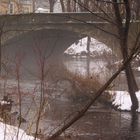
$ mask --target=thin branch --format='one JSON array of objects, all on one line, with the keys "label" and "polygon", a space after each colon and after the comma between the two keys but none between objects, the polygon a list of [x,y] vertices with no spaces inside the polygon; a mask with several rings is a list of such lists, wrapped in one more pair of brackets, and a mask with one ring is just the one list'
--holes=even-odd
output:
[{"label": "thin branch", "polygon": [[126,16],[125,29],[125,38],[128,38],[128,34],[130,25],[131,16],[131,12],[129,11],[131,11],[129,1],[125,0],[124,2],[125,2]]},{"label": "thin branch", "polygon": [[[78,4],[78,5],[82,7],[89,12],[95,16],[100,18],[101,19],[102,19],[109,22],[110,23],[116,25],[113,21],[108,20],[108,19],[98,15],[93,12],[88,8],[86,7],[78,1],[77,0],[73,0],[74,2]],[[111,19],[113,18],[109,17],[109,15],[102,10],[102,11],[105,15]],[[94,2],[94,4],[95,4],[95,3]],[[96,4],[96,6],[97,6],[97,5]],[[100,7],[100,9],[101,9],[101,8]]]},{"label": "thin branch", "polygon": [[[100,11],[104,13],[105,17],[106,16],[111,20],[113,20],[111,16],[107,15],[109,14],[103,10],[101,6],[97,6],[99,5],[97,4],[94,2],[95,3],[92,2]],[[112,23],[113,24],[117,26],[117,24],[115,22],[111,21]],[[112,13],[112,11],[109,11],[109,13]]]},{"label": "thin branch", "polygon": [[[113,4],[114,8],[116,20],[116,24],[117,23],[119,28],[122,29],[123,27],[122,20],[119,10],[119,8],[117,2],[116,4],[117,0],[111,0],[115,3]],[[121,32],[120,34],[122,34]]]},{"label": "thin branch", "polygon": [[105,3],[116,4],[116,3],[119,4],[124,4],[124,2],[114,2],[107,0],[96,0],[96,1]]},{"label": "thin branch", "polygon": [[[100,30],[104,32],[105,33],[106,33],[115,37],[118,39],[119,39],[121,38],[117,35],[113,33],[103,29],[96,25],[91,23],[86,22],[86,21],[75,18],[71,17],[72,16],[67,16],[67,17],[76,21],[78,21],[87,25],[91,26]],[[99,22],[105,24],[110,24],[107,22]]]}]

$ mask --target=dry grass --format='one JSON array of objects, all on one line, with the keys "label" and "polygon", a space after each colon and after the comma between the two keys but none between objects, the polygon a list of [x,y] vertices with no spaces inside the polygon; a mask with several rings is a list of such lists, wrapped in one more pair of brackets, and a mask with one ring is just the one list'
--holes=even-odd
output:
[{"label": "dry grass", "polygon": [[[78,92],[85,93],[93,93],[97,91],[102,85],[97,77],[93,75],[94,76],[88,77],[86,77],[79,74],[75,74],[69,71],[64,67],[60,66],[56,66],[56,69],[54,65],[52,69],[51,67],[51,71],[52,75],[50,75],[52,80],[52,81],[57,82],[62,80],[66,80],[70,82],[75,90]],[[56,70],[57,68],[57,72]]]}]

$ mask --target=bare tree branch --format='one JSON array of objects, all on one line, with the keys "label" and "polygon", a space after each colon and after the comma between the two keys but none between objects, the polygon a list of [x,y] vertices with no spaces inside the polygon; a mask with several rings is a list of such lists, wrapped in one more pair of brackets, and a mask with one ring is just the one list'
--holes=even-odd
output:
[{"label": "bare tree branch", "polygon": [[[113,22],[114,21],[108,20],[113,18],[109,17],[108,13],[107,15],[102,9],[102,12],[110,19],[105,18],[96,14],[90,10],[90,9],[86,7],[80,2],[76,0],[73,0],[73,1],[86,10],[95,16],[99,17],[99,18],[104,20],[112,24],[117,25]],[[94,2],[94,4],[95,4],[95,3]],[[96,6],[97,6],[97,5],[96,4]],[[101,8],[100,7],[100,9],[101,9]]]}]

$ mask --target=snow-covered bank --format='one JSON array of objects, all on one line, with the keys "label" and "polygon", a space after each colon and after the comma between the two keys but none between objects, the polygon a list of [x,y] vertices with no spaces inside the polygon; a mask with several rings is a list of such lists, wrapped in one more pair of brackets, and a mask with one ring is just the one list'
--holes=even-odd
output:
[{"label": "snow-covered bank", "polygon": [[[111,94],[112,98],[112,105],[116,106],[119,110],[126,111],[130,111],[131,109],[131,105],[132,105],[129,93],[126,91],[107,91]],[[139,105],[140,105],[140,91],[139,91],[135,93],[137,94],[136,95],[138,99]],[[137,111],[140,112],[140,107],[139,107]]]},{"label": "snow-covered bank", "polygon": [[[91,38],[90,47],[90,53],[91,57],[96,57],[104,54],[104,53],[108,54],[112,54],[112,51],[109,47],[93,38]],[[87,37],[81,39],[77,42],[79,43],[75,43],[70,46],[64,53],[70,55],[79,55],[86,54],[87,52],[87,42],[88,44],[87,39]]]},{"label": "snow-covered bank", "polygon": [[140,71],[140,67],[138,67],[138,71]]},{"label": "snow-covered bank", "polygon": [[[0,123],[0,140],[34,140],[34,137],[32,136],[27,135],[25,131],[21,129],[19,129],[16,127],[2,123],[1,121]],[[38,140],[40,139],[35,139]]]}]

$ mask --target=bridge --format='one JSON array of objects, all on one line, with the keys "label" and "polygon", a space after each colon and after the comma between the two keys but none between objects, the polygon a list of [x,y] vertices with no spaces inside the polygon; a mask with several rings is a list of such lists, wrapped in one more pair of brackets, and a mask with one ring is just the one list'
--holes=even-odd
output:
[{"label": "bridge", "polygon": [[69,29],[69,27],[76,27],[80,25],[87,26],[87,22],[89,24],[102,24],[107,23],[102,19],[99,17],[108,18],[106,17],[102,17],[104,16],[103,13],[93,13],[95,14],[87,13],[44,13],[46,14],[40,13],[31,13],[33,14],[29,14],[11,15],[1,15],[0,17],[1,21],[1,24],[4,24],[4,30],[23,30],[24,27],[24,30],[32,30],[45,29],[43,28],[49,29],[53,28],[57,29],[59,28],[63,29],[64,28]]},{"label": "bridge", "polygon": [[[6,48],[10,54],[8,55],[11,55],[13,50],[17,50],[17,52],[21,51],[25,54],[32,53],[32,54],[28,55],[27,60],[33,60],[31,61],[35,60],[29,56],[33,56],[33,53],[34,53],[32,48],[38,46],[43,49],[47,56],[61,56],[64,51],[65,50],[72,44],[78,40],[86,36],[90,36],[102,42],[111,48],[115,48],[115,54],[119,54],[120,49],[118,45],[118,39],[113,35],[105,32],[110,32],[115,33],[116,31],[115,25],[111,24],[105,20],[104,19],[108,20],[108,16],[106,16],[102,13],[92,13],[94,14],[88,13],[49,13],[41,14],[43,13],[37,13],[39,14],[34,14],[12,15],[8,15],[0,16],[0,26],[4,33],[6,33],[3,38],[4,46],[5,44],[4,50]],[[135,24],[131,24],[131,32],[135,31],[136,24],[134,23]],[[131,39],[130,42],[132,41]]]}]

